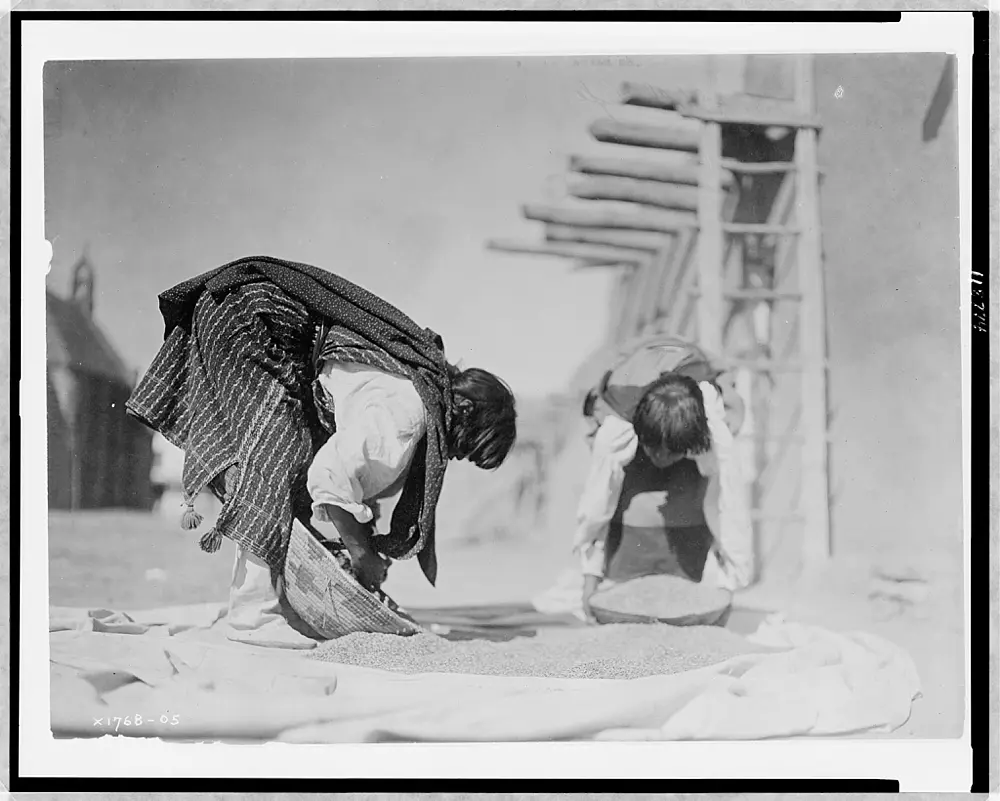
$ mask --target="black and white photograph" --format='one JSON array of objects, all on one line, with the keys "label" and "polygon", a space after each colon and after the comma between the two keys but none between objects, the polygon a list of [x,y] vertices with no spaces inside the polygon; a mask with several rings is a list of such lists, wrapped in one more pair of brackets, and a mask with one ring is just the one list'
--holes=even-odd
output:
[{"label": "black and white photograph", "polygon": [[[360,768],[297,746],[359,746],[371,766],[388,745],[454,744],[453,769],[479,746],[590,744],[549,768],[616,754],[608,769],[699,778],[716,753],[791,741],[809,750],[783,768],[804,776],[828,754],[884,747],[868,774],[847,761],[823,775],[892,778],[905,765],[935,789],[968,789],[969,289],[968,213],[971,15],[903,14],[913,42],[884,25],[857,47],[833,25],[703,25],[687,39],[665,22],[657,49],[648,25],[624,23],[602,51],[572,33],[537,53],[510,31],[490,50],[474,23],[441,23],[434,37],[405,22],[390,36],[342,23],[234,23],[231,37],[201,23],[107,22],[55,22],[21,98],[38,113],[22,180],[35,182],[37,226],[25,228],[23,340],[36,339],[22,374],[22,493],[20,715],[22,776],[212,776],[334,776]],[[680,743],[703,747],[704,763],[655,756]],[[755,775],[725,758],[714,777]],[[757,767],[775,776],[771,752]]]}]

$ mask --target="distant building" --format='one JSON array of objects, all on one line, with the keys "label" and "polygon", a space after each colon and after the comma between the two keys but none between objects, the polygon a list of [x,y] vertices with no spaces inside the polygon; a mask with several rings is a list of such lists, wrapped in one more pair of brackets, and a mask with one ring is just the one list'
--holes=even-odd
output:
[{"label": "distant building", "polygon": [[48,476],[49,508],[74,510],[116,507],[150,509],[154,501],[150,475],[152,463],[152,432],[126,414],[125,404],[132,390],[135,379],[93,319],[94,273],[90,263],[83,257],[74,270],[70,298],[66,300],[46,291]]}]

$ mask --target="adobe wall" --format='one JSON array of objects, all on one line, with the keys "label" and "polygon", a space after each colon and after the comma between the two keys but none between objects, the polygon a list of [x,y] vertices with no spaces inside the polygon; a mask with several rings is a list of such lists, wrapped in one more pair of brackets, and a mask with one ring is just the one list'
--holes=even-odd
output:
[{"label": "adobe wall", "polygon": [[902,549],[960,557],[962,483],[960,366],[958,177],[956,115],[954,101],[935,142],[921,142],[922,121],[943,67],[943,54],[892,54],[867,56],[830,55],[817,58],[818,111],[824,124],[818,155],[827,172],[821,193],[827,295],[832,423],[831,467],[834,487],[833,528],[835,551]]}]

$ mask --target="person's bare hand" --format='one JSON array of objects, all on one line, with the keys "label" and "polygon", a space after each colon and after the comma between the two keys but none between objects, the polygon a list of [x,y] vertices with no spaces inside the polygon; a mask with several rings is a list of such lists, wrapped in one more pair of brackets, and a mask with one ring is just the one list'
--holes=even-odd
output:
[{"label": "person's bare hand", "polygon": [[338,507],[331,505],[327,507],[327,516],[336,528],[340,538],[350,555],[351,569],[359,583],[371,592],[383,584],[387,576],[388,568],[391,562],[377,553],[373,541],[373,527],[371,523],[360,523],[349,513]]},{"label": "person's bare hand", "polygon": [[379,588],[385,582],[390,562],[385,558],[370,550],[351,553],[351,565],[358,581],[366,590],[373,591]]}]

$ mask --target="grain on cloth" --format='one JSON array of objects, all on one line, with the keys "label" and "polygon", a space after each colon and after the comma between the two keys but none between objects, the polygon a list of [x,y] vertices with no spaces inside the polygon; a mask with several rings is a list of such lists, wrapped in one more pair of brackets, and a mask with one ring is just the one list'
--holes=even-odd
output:
[{"label": "grain on cloth", "polygon": [[710,613],[729,604],[729,593],[716,587],[692,581],[680,576],[661,574],[638,577],[613,585],[594,594],[591,599],[591,605],[614,612],[645,616],[662,619],[676,619]]},{"label": "grain on cloth", "polygon": [[433,672],[526,677],[626,679],[675,673],[719,663],[733,657],[765,650],[737,635],[717,627],[695,627],[679,628],[666,625],[622,624],[541,631],[536,637],[497,642],[482,640],[454,642],[432,634],[420,634],[409,637],[363,633],[351,634],[323,644],[308,657],[338,663],[411,674]]}]

